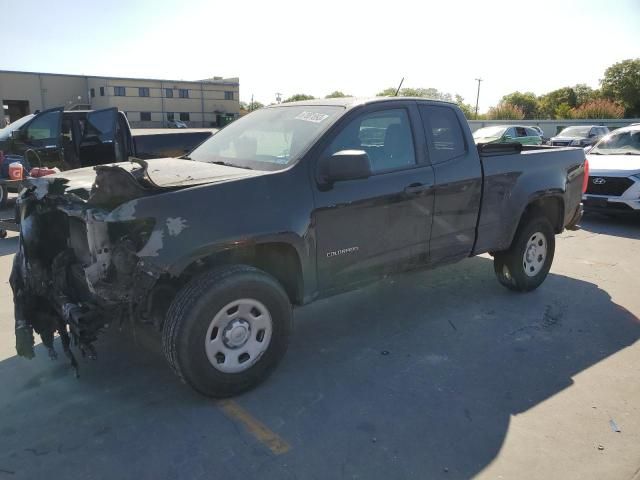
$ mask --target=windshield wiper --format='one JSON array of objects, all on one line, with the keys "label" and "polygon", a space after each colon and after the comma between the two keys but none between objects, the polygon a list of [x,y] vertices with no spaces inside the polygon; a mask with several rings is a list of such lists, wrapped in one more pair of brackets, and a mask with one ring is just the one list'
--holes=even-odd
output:
[{"label": "windshield wiper", "polygon": [[247,169],[251,170],[251,168],[247,166],[241,166],[237,165],[222,161],[215,161],[211,162],[208,163],[210,163],[220,165],[227,166],[235,168],[240,168]]}]

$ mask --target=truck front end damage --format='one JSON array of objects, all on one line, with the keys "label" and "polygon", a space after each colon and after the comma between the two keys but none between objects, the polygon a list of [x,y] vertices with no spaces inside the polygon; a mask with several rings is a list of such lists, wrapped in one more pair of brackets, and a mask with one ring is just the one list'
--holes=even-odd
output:
[{"label": "truck front end damage", "polygon": [[127,169],[114,165],[97,167],[74,181],[58,176],[29,180],[18,201],[21,226],[21,236],[10,279],[14,297],[16,346],[19,355],[29,358],[34,357],[34,332],[40,335],[51,357],[56,356],[53,344],[54,334],[59,333],[64,351],[73,365],[77,366],[71,347],[76,346],[84,356],[95,357],[94,342],[101,331],[113,323],[145,316],[146,299],[163,272],[149,261],[150,257],[140,253],[152,247],[155,218],[136,218],[136,204],[141,198],[166,189],[145,181],[145,168]]}]

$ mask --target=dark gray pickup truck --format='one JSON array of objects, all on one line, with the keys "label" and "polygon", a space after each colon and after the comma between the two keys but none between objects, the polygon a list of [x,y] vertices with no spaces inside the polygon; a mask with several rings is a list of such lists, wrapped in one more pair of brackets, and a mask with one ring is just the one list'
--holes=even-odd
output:
[{"label": "dark gray pickup truck", "polygon": [[186,383],[207,396],[230,396],[255,386],[274,368],[287,349],[292,323],[292,305],[302,305],[398,272],[437,266],[487,252],[492,253],[499,283],[521,293],[537,288],[548,274],[554,255],[554,237],[578,217],[586,170],[584,150],[572,148],[524,147],[518,144],[476,146],[462,112],[454,104],[406,98],[379,98],[371,100],[338,99],[284,104],[258,110],[226,127],[182,159],[161,159],[97,166],[32,180],[19,199],[22,231],[10,281],[14,294],[18,354],[33,357],[33,331],[39,333],[52,356],[54,332],[59,332],[64,351],[75,366],[71,341],[90,357],[96,353],[92,344],[102,329],[118,321],[145,322],[161,330],[165,355],[172,368]]}]

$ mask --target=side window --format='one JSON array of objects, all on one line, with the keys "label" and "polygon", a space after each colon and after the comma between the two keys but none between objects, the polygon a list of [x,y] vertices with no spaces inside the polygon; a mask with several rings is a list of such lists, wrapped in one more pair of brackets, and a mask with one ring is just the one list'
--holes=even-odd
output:
[{"label": "side window", "polygon": [[535,130],[530,128],[526,128],[526,136],[530,137],[535,136],[539,136],[539,132],[538,132]]},{"label": "side window", "polygon": [[527,135],[526,129],[522,127],[515,127],[517,137],[526,137]]},{"label": "side window", "polygon": [[364,114],[349,122],[334,139],[325,153],[328,156],[343,150],[363,150],[367,152],[371,163],[371,168],[374,173],[409,167],[416,164],[412,132],[407,110],[399,108]]},{"label": "side window", "polygon": [[60,130],[60,126],[61,112],[57,111],[53,112],[43,113],[34,119],[27,127],[27,137],[29,141],[50,141],[57,144]]},{"label": "side window", "polygon": [[517,136],[516,132],[514,127],[512,127],[506,130],[505,135],[507,137],[513,138],[516,138]]},{"label": "side window", "polygon": [[462,129],[454,110],[448,107],[432,106],[421,105],[420,111],[423,121],[427,138],[433,149],[433,154],[431,159],[432,163],[441,163],[459,156],[465,153],[466,147]]}]

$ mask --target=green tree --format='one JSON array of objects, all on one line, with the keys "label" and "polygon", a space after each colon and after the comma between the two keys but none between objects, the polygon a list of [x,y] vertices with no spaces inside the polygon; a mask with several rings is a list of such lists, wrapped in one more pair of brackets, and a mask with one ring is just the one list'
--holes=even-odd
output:
[{"label": "green tree", "polygon": [[[411,97],[418,97],[436,100],[453,101],[453,96],[449,93],[441,92],[434,88],[412,88],[406,87],[399,90],[398,96]],[[396,88],[389,87],[375,95],[377,96],[395,96]]]},{"label": "green tree", "polygon": [[553,117],[557,119],[568,119],[573,118],[572,115],[572,107],[567,103],[561,103],[561,104],[557,106],[554,112]]},{"label": "green tree", "polygon": [[314,96],[300,93],[296,94],[295,94],[284,100],[283,101],[282,103],[297,102],[295,101],[312,100],[316,98]]},{"label": "green tree", "polygon": [[625,108],[625,117],[633,117],[640,116],[640,58],[630,59],[619,62],[607,68],[601,81],[601,87],[603,95],[607,98],[621,104]]},{"label": "green tree", "polygon": [[[577,106],[577,98],[575,90],[571,87],[562,87],[564,88],[557,89],[540,96],[538,100],[538,115],[542,118],[554,118],[559,108],[562,112],[567,111],[565,107],[560,108],[563,105],[568,105],[569,109],[573,108]],[[566,117],[557,117],[560,118],[568,118]]]},{"label": "green tree", "polygon": [[519,108],[523,113],[525,119],[531,119],[536,117],[538,108],[538,100],[536,95],[531,92],[526,92],[522,93],[518,91],[503,96],[500,103],[505,104],[509,104]]},{"label": "green tree", "polygon": [[579,106],[590,101],[595,100],[600,96],[600,91],[592,88],[585,84],[578,84],[573,87],[576,99],[576,106]]},{"label": "green tree", "polygon": [[337,90],[325,96],[326,99],[333,98],[340,98],[349,97],[352,95],[348,95],[342,92],[343,91],[337,91]]},{"label": "green tree", "polygon": [[487,114],[487,118],[493,120],[520,120],[525,118],[524,112],[522,108],[514,104],[501,102],[496,106],[490,108]]},{"label": "green tree", "polygon": [[475,119],[475,111],[473,106],[464,102],[464,98],[461,95],[457,94],[455,96],[455,102],[462,111],[468,120]]}]

